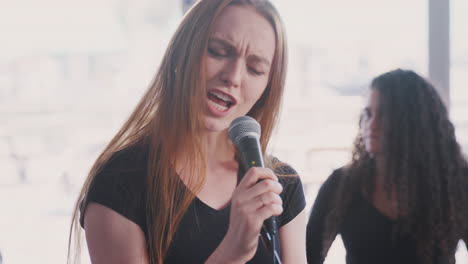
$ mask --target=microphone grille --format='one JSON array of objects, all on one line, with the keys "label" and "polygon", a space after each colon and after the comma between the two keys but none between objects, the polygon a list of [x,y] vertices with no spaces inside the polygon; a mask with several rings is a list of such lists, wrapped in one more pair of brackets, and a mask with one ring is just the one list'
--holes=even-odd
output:
[{"label": "microphone grille", "polygon": [[229,127],[228,132],[230,140],[236,145],[237,145],[240,139],[248,135],[258,137],[256,138],[260,139],[261,129],[260,125],[254,118],[247,116],[242,116],[233,120]]}]

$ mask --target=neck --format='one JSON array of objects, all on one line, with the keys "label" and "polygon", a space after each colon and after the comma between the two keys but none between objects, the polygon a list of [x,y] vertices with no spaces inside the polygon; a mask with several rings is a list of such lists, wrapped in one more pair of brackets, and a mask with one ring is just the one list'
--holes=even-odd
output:
[{"label": "neck", "polygon": [[385,192],[390,192],[391,195],[394,195],[394,191],[395,191],[393,183],[390,183],[390,190],[385,189],[385,177],[390,175],[385,175],[385,170],[386,170],[384,162],[382,158],[376,157],[375,176],[375,186],[377,190],[381,190]]},{"label": "neck", "polygon": [[381,172],[385,171],[384,170],[384,163],[383,159],[379,156],[375,156],[374,158],[375,160],[375,165],[376,165],[375,167],[377,174],[382,174]]},{"label": "neck", "polygon": [[[227,134],[227,130],[220,132],[206,132],[204,151],[205,164],[208,175],[210,171],[215,170],[220,167],[228,167],[232,168],[237,169],[237,164],[234,159],[235,155],[235,148],[229,139]],[[188,161],[188,157],[180,157],[176,166],[176,170],[179,175],[186,185],[188,180],[194,175],[192,173],[194,168],[190,166]],[[202,164],[193,164],[191,165],[198,166]]]},{"label": "neck", "polygon": [[235,151],[235,147],[229,139],[227,134],[227,130],[220,132],[207,132],[205,140],[205,153],[206,161],[208,166],[213,163],[221,162],[230,160],[234,160]]},{"label": "neck", "polygon": [[376,182],[375,183],[380,186],[383,185],[384,181],[384,173],[383,173],[385,169],[384,167],[384,163],[381,157],[380,156],[376,156],[374,157],[375,161],[375,177]]}]

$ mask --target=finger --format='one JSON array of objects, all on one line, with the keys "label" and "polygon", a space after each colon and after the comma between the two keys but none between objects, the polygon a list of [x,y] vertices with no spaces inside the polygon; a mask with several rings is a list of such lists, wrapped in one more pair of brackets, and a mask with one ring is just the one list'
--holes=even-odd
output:
[{"label": "finger", "polygon": [[271,192],[276,194],[280,194],[282,192],[283,188],[283,187],[279,182],[268,179],[261,181],[257,183],[249,189],[247,191],[245,195],[248,196],[255,197],[264,193]]},{"label": "finger", "polygon": [[249,203],[250,199],[251,200],[259,199],[257,197],[266,193],[271,193],[277,195],[281,193],[283,189],[282,185],[278,182],[272,180],[266,179],[268,180],[263,180],[257,183],[252,187],[246,190],[241,188],[240,185],[233,195],[232,200],[238,202],[242,204],[245,203]]},{"label": "finger", "polygon": [[272,170],[268,168],[252,167],[247,171],[239,184],[239,185],[246,186],[247,188],[252,186],[254,185],[260,180],[270,179],[271,180],[278,181],[277,177]]},{"label": "finger", "polygon": [[283,207],[282,205],[274,204],[268,204],[270,205],[266,205],[257,210],[257,213],[258,215],[263,221],[272,216],[280,216],[283,211]]},{"label": "finger", "polygon": [[[244,206],[241,211],[248,223],[248,226],[250,226],[251,230],[255,230],[260,231],[261,226],[263,225],[264,221],[272,216],[279,216],[283,211],[283,206],[275,203],[266,205],[259,207],[255,210],[248,212],[247,208],[256,203],[262,203],[258,198],[248,206]],[[236,215],[232,215],[233,218],[237,218],[241,216],[241,213]]]},{"label": "finger", "polygon": [[282,205],[283,203],[283,202],[280,196],[277,194],[270,192],[268,192],[256,197],[256,200],[260,200],[262,205],[262,206],[266,206],[272,204]]},{"label": "finger", "polygon": [[244,197],[238,197],[234,199],[232,199],[231,204],[232,208],[237,208],[238,212],[243,215],[251,215],[255,213],[259,208],[263,207],[265,203],[262,199],[258,198],[254,198],[248,199]]}]

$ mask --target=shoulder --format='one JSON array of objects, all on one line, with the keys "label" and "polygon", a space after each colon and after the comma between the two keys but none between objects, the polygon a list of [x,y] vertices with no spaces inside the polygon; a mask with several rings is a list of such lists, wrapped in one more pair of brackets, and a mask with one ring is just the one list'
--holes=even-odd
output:
[{"label": "shoulder", "polygon": [[89,190],[89,195],[92,197],[98,195],[102,196],[107,194],[133,199],[141,194],[145,188],[145,186],[148,162],[148,147],[139,145],[137,146],[132,146],[114,153],[109,159],[98,171],[91,182]]},{"label": "shoulder", "polygon": [[338,186],[343,180],[345,177],[347,169],[347,167],[340,167],[342,168],[334,169],[328,178],[327,178],[324,183],[323,181],[322,188],[334,188]]},{"label": "shoulder", "polygon": [[321,185],[316,196],[314,206],[317,204],[321,204],[324,203],[328,204],[339,191],[344,179],[346,176],[346,169],[347,168],[344,167],[333,170],[332,172],[328,177]]},{"label": "shoulder", "polygon": [[299,185],[301,189],[302,187],[302,183],[300,177],[298,173],[292,166],[287,163],[280,160],[276,157],[272,156],[268,156],[266,160],[266,166],[271,169],[272,169],[275,174],[278,178],[280,183],[286,188],[287,187],[291,187],[288,185],[295,185],[293,186]]},{"label": "shoulder", "polygon": [[148,158],[148,146],[137,145],[115,152],[103,166],[97,172],[92,182],[92,185],[104,181],[110,186],[117,185],[122,185],[127,186],[130,188],[144,185],[144,181],[146,177]]},{"label": "shoulder", "polygon": [[272,169],[275,174],[279,177],[284,176],[299,176],[296,170],[291,166],[287,163],[280,160],[276,157],[272,156],[268,156],[266,160],[266,164],[268,168]]},{"label": "shoulder", "polygon": [[282,226],[286,224],[296,217],[305,207],[306,203],[305,198],[303,187],[301,180],[297,171],[288,164],[279,160],[279,159],[275,157],[269,156],[266,160],[266,164],[268,168],[272,169],[277,176],[279,180],[283,187],[283,191],[280,195],[283,200],[283,204],[284,210],[279,219],[279,226]]},{"label": "shoulder", "polygon": [[[89,203],[94,202],[102,205],[111,209],[141,226],[144,227],[144,207],[146,191],[146,181],[148,154],[147,146],[137,145],[119,151],[113,154],[109,160],[101,167],[92,180],[80,210],[84,213]],[[83,227],[85,225],[82,213],[80,221]]]},{"label": "shoulder", "polygon": [[128,172],[141,170],[146,167],[148,159],[148,155],[149,149],[147,145],[135,145],[118,151],[113,154],[109,159],[102,167],[97,174],[103,173],[110,172]]}]

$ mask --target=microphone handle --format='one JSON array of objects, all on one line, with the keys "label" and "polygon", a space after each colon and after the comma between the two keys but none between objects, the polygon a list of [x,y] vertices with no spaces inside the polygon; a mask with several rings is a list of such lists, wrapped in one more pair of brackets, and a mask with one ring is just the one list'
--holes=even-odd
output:
[{"label": "microphone handle", "polygon": [[[262,152],[258,138],[254,136],[245,136],[240,139],[237,145],[240,153],[241,160],[241,164],[245,171],[252,167],[264,167]],[[267,244],[266,247],[271,249],[273,256],[273,263],[281,263],[279,259],[280,253],[279,242],[278,227],[275,215],[265,220],[264,224],[264,228],[262,228],[262,232],[269,242],[269,247]]]},{"label": "microphone handle", "polygon": [[237,146],[240,153],[241,161],[242,166],[246,171],[252,167],[264,167],[263,157],[262,156],[262,151],[259,142],[258,138],[254,136],[245,136],[240,139]]}]

